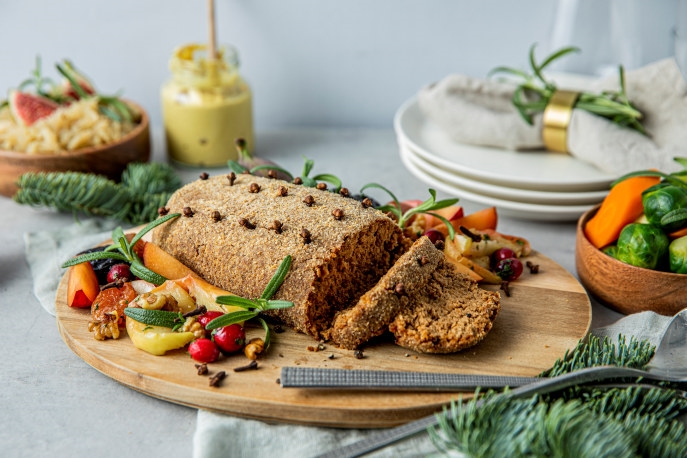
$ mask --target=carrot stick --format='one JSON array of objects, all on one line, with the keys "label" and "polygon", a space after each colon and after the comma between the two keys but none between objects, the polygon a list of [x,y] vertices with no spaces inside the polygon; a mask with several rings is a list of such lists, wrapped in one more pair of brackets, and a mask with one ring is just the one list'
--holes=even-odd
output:
[{"label": "carrot stick", "polygon": [[682,237],[687,235],[687,227],[684,227],[668,234],[668,237],[672,240]]},{"label": "carrot stick", "polygon": [[636,176],[622,181],[614,186],[604,200],[596,214],[588,221],[584,229],[585,234],[590,243],[599,249],[612,243],[617,239],[623,227],[635,220],[643,214],[642,192],[660,182],[660,177],[646,176]]}]

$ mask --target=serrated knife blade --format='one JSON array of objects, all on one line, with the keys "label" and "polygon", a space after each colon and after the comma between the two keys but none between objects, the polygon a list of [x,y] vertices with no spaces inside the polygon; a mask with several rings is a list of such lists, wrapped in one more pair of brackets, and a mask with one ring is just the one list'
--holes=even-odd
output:
[{"label": "serrated knife blade", "polygon": [[341,389],[371,390],[436,391],[450,391],[473,390],[478,387],[485,388],[491,388],[516,387],[542,380],[535,377],[482,375],[441,373],[361,370],[354,370],[327,368],[295,367],[282,367],[280,380],[282,388]]}]

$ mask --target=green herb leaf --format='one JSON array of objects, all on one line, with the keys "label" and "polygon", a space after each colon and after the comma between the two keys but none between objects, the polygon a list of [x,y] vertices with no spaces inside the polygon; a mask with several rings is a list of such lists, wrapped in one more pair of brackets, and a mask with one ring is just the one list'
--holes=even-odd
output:
[{"label": "green herb leaf", "polygon": [[276,272],[268,283],[265,289],[260,297],[262,299],[269,300],[276,292],[283,282],[286,277],[291,266],[292,261],[292,257],[288,254],[282,261],[278,267]]},{"label": "green herb leaf", "polygon": [[258,316],[258,312],[249,311],[238,311],[225,314],[218,317],[209,322],[206,326],[206,330],[212,330],[216,329],[233,324],[247,321]]},{"label": "green herb leaf", "polygon": [[160,275],[144,266],[140,261],[135,260],[130,263],[130,270],[132,274],[141,279],[152,283],[157,286],[161,285],[167,280],[164,276]]},{"label": "green herb leaf", "polygon": [[284,309],[293,307],[294,303],[290,301],[280,300],[268,300],[267,303],[267,307],[264,309],[269,310]]},{"label": "green herb leaf", "polygon": [[227,295],[225,296],[218,296],[215,301],[219,304],[223,305],[227,305],[240,307],[249,310],[259,308],[255,301],[238,296],[232,295]]},{"label": "green herb leaf", "polygon": [[269,346],[271,341],[271,334],[270,329],[267,323],[263,318],[259,317],[258,318],[258,319],[262,326],[265,332],[264,347],[266,350]]},{"label": "green herb leaf", "polygon": [[128,307],[123,310],[125,315],[139,322],[147,325],[173,328],[181,322],[182,326],[186,319],[179,313],[160,310],[151,310],[134,307]]},{"label": "green herb leaf", "polygon": [[447,228],[450,240],[454,240],[455,236],[455,229],[449,220],[442,216],[438,214],[431,212],[425,212],[428,214],[440,220]]},{"label": "green herb leaf", "polygon": [[304,163],[302,171],[302,178],[304,177],[308,177],[314,165],[314,161],[305,157],[303,157],[304,159]]},{"label": "green herb leaf", "polygon": [[89,262],[93,260],[102,259],[113,259],[120,260],[126,263],[128,260],[125,256],[117,252],[110,252],[101,251],[95,252],[87,253],[74,257],[69,260],[64,262],[60,267],[65,268],[84,262]]},{"label": "green herb leaf", "polygon": [[320,181],[329,183],[333,185],[332,192],[338,192],[342,185],[342,183],[340,179],[334,175],[330,174],[319,174],[311,178],[316,181]]},{"label": "green herb leaf", "polygon": [[151,230],[160,225],[172,219],[179,217],[182,214],[178,213],[173,213],[161,217],[149,223],[136,234],[130,242],[131,248],[147,233]]},{"label": "green herb leaf", "polygon": [[360,189],[360,193],[364,195],[364,191],[367,189],[373,188],[380,189],[386,192],[391,198],[396,205],[399,210],[400,208],[400,202],[396,196],[388,189],[380,184],[376,183],[368,183]]},{"label": "green herb leaf", "polygon": [[232,160],[227,161],[227,165],[229,169],[237,174],[241,174],[249,171],[248,169],[240,164],[236,161]]}]

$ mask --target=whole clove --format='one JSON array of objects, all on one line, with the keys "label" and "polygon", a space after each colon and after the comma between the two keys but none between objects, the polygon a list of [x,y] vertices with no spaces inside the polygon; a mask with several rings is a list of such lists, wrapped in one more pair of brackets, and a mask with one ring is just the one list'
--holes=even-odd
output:
[{"label": "whole clove", "polygon": [[532,263],[531,261],[527,261],[526,264],[526,265],[529,269],[531,274],[535,274],[539,273],[539,265],[537,264]]},{"label": "whole clove", "polygon": [[209,380],[209,386],[214,387],[218,387],[222,381],[227,375],[225,371],[221,371],[212,376]]},{"label": "whole clove", "polygon": [[462,233],[468,237],[474,242],[481,242],[482,240],[482,236],[474,233],[464,226],[460,226],[459,228]]},{"label": "whole clove", "polygon": [[234,368],[234,372],[241,372],[249,370],[253,370],[258,369],[258,362],[255,360],[251,360],[249,364],[242,366]]}]

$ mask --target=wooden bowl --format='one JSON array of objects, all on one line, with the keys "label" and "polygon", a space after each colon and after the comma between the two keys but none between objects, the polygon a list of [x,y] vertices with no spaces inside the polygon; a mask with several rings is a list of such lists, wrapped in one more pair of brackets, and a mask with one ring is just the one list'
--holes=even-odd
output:
[{"label": "wooden bowl", "polygon": [[147,162],[150,157],[151,147],[148,115],[141,107],[127,101],[141,113],[141,122],[130,132],[118,142],[98,147],[86,148],[71,152],[56,154],[28,154],[19,152],[0,150],[0,195],[12,197],[18,188],[16,182],[21,175],[27,172],[62,172],[66,171],[89,172],[104,175],[118,182],[122,172],[130,162]]},{"label": "wooden bowl", "polygon": [[609,256],[593,246],[586,237],[583,230],[588,220],[595,214],[599,207],[598,206],[581,215],[577,227],[575,257],[577,273],[581,282],[588,292],[602,303],[619,312],[629,314],[645,311],[653,311],[663,315],[672,316],[687,306],[687,274],[678,274],[651,270],[630,265]]}]

